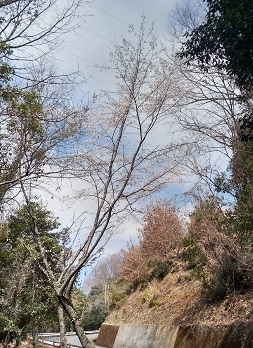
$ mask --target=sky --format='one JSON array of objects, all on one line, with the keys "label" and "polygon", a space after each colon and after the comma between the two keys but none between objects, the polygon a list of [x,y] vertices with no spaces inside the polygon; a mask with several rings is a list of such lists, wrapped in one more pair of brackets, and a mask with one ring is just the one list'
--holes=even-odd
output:
[{"label": "sky", "polygon": [[122,37],[127,37],[129,26],[133,24],[136,29],[139,29],[143,14],[148,23],[154,22],[157,35],[162,40],[168,36],[168,29],[170,20],[169,13],[173,6],[176,0],[94,0],[91,4],[82,6],[79,13],[84,16],[80,27],[65,36],[63,46],[56,54],[57,64],[58,68],[65,72],[80,71],[86,79],[86,83],[83,87],[84,91],[92,95],[93,92],[97,92],[102,89],[106,90],[114,88],[112,76],[95,68],[95,65],[100,65],[104,62],[108,62],[109,58],[109,52],[113,50],[113,45],[121,40]]}]

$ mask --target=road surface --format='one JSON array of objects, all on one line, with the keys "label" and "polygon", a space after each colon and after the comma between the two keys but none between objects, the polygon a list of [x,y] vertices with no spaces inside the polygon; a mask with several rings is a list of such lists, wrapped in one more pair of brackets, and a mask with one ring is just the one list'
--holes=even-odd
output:
[{"label": "road surface", "polygon": [[[46,333],[42,334],[39,334],[39,340],[44,342],[45,345],[52,345],[52,347],[55,343],[57,345],[60,341],[60,335],[56,333]],[[79,348],[81,345],[79,339],[75,333],[71,333],[70,332],[66,334],[67,342],[70,346]],[[91,340],[95,340],[98,336],[99,331],[87,331],[86,333],[87,337]],[[95,346],[98,348],[100,348],[100,346]]]}]

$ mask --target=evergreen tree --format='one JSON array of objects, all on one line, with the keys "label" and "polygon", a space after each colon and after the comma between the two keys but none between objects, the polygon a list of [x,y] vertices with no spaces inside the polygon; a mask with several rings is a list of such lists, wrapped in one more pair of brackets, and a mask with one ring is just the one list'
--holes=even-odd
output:
[{"label": "evergreen tree", "polygon": [[[58,303],[53,291],[40,267],[40,258],[30,230],[31,219],[25,206],[22,207],[11,215],[6,223],[1,226],[0,245],[1,269],[0,273],[1,281],[0,314],[0,330],[2,339],[6,344],[14,338],[19,338],[27,332],[36,329],[44,330],[49,329],[58,325],[57,309]],[[49,211],[39,204],[33,202],[31,204],[40,229],[41,239],[47,255],[47,260],[57,272],[57,267],[59,267],[59,258],[62,248],[59,243],[60,233],[53,231],[60,225]]]}]

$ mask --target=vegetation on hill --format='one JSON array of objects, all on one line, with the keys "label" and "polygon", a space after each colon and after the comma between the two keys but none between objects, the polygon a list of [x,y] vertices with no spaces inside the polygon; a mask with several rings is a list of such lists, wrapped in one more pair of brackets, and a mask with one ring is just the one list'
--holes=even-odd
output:
[{"label": "vegetation on hill", "polygon": [[[70,91],[74,86],[71,76],[57,76],[40,54],[46,47],[50,50],[61,33],[68,31],[81,0],[66,1],[66,8],[57,0],[0,1],[1,16],[0,21],[0,210],[0,340],[7,347],[11,341],[19,341],[28,330],[35,332],[57,327],[61,329],[61,346],[66,347],[64,323],[76,331],[83,347],[90,348],[94,346],[86,337],[84,330],[98,327],[111,310],[108,320],[164,323],[173,320],[216,320],[222,316],[232,321],[243,310],[246,319],[250,318],[253,289],[253,159],[252,63],[252,4],[248,1],[206,0],[206,11],[199,25],[194,19],[194,7],[178,8],[177,14],[187,36],[180,39],[184,42],[181,52],[175,54],[158,43],[152,26],[148,29],[144,17],[137,32],[132,26],[128,28],[133,40],[124,39],[114,47],[108,68],[116,74],[115,91],[93,97],[92,105],[81,105],[71,100]],[[139,233],[139,241],[120,253],[103,261],[93,273],[90,292],[87,296],[78,288],[78,280],[82,269],[97,260],[109,239],[131,213],[142,208],[146,198],[179,179],[193,180],[195,185],[189,190],[191,213],[184,217],[180,209],[165,199],[151,204],[146,210]],[[56,190],[52,183],[76,179],[80,188],[72,199],[81,199],[83,208],[82,221],[74,218],[71,228],[59,229],[59,223],[37,198],[47,187],[54,197]],[[53,22],[47,24],[43,18],[49,11]],[[30,50],[38,55],[29,65],[26,58],[32,56]],[[88,225],[83,228],[84,216],[88,217]],[[166,130],[155,144],[161,129]]]},{"label": "vegetation on hill", "polygon": [[[253,300],[253,261],[250,240],[242,245],[240,237],[241,231],[237,229],[237,220],[233,210],[222,209],[217,198],[212,197],[200,202],[191,214],[187,223],[180,220],[178,211],[168,203],[158,202],[147,210],[139,236],[139,244],[130,246],[127,250],[123,251],[123,261],[119,267],[120,271],[116,278],[124,284],[121,288],[121,296],[115,305],[115,293],[112,287],[110,297],[112,310],[105,322],[117,324],[121,323],[164,324],[172,322],[184,322],[221,323],[228,323],[239,319],[241,311],[245,312],[244,320],[250,319],[251,307]],[[162,243],[166,238],[170,238],[170,243]],[[166,245],[166,253],[163,251]]]}]

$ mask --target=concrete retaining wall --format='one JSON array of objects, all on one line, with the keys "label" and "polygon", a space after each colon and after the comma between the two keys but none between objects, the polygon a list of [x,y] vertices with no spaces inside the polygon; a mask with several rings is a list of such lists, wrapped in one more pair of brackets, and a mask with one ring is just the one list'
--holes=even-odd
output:
[{"label": "concrete retaining wall", "polygon": [[113,348],[113,345],[115,341],[116,337],[118,333],[119,326],[117,325],[113,325],[103,324],[100,329],[98,337],[96,340],[96,345],[108,348]]},{"label": "concrete retaining wall", "polygon": [[110,348],[173,348],[176,340],[177,336],[178,327],[172,326],[139,325],[123,325],[119,326],[117,325],[103,324],[100,331],[96,344],[103,347]]},{"label": "concrete retaining wall", "polygon": [[186,326],[178,326],[168,325],[164,326],[146,325],[120,325],[122,326],[103,324],[97,342],[98,345],[108,348],[253,348],[253,327],[252,322],[248,322],[244,323],[240,322],[229,325],[211,326],[200,326],[196,325]]},{"label": "concrete retaining wall", "polygon": [[170,326],[156,326],[146,325],[138,326],[128,325],[120,326],[114,343],[113,348],[131,348],[135,347],[142,348],[173,348],[177,334],[177,328]]},{"label": "concrete retaining wall", "polygon": [[179,327],[175,344],[173,348],[253,348],[253,324],[250,320],[249,322],[240,322],[234,323],[230,325],[208,326],[191,326]]}]

